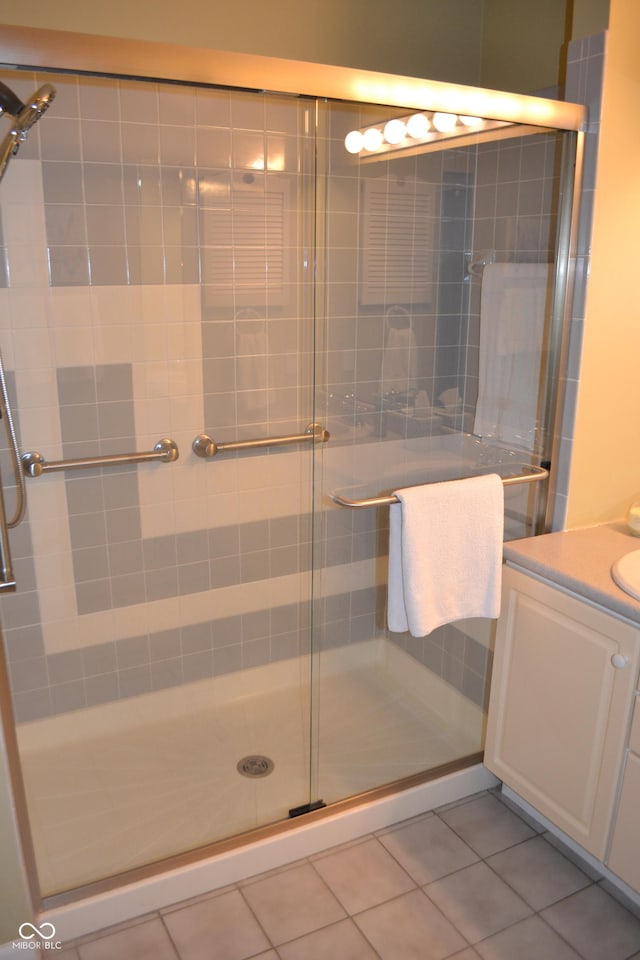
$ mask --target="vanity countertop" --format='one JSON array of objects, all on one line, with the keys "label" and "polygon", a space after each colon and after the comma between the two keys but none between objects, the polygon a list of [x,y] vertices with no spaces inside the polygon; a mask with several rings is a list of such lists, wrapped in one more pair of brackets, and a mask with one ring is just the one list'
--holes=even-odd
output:
[{"label": "vanity countertop", "polygon": [[614,581],[611,575],[612,564],[626,553],[640,549],[640,538],[630,535],[624,520],[586,528],[558,532],[507,542],[504,546],[504,557],[507,562],[512,563],[592,601],[619,615],[640,624],[640,602],[625,593]]}]

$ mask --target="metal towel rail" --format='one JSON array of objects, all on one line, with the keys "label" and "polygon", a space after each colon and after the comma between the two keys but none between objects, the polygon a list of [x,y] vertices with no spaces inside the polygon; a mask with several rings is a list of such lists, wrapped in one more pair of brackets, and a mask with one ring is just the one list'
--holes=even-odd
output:
[{"label": "metal towel rail", "polygon": [[156,443],[152,451],[138,452],[123,454],[98,456],[47,462],[45,458],[38,452],[26,452],[21,459],[24,472],[27,476],[38,477],[44,473],[109,466],[116,466],[154,461],[173,462],[179,458],[179,452],[176,442],[170,439],[164,438]]},{"label": "metal towel rail", "polygon": [[[382,495],[376,497],[361,499],[350,499],[342,496],[334,492],[331,497],[338,505],[350,508],[358,508],[388,506],[400,502],[394,494]],[[503,485],[507,486],[541,481],[549,477],[549,471],[545,468],[531,465],[525,468],[531,472],[527,474],[517,475],[512,477],[502,478]]]},{"label": "metal towel rail", "polygon": [[218,453],[256,449],[275,446],[279,446],[312,441],[326,442],[329,438],[329,432],[317,423],[310,423],[303,433],[263,438],[233,441],[217,443],[207,434],[200,434],[194,440],[192,446],[193,451],[198,457],[208,458],[215,457]]}]

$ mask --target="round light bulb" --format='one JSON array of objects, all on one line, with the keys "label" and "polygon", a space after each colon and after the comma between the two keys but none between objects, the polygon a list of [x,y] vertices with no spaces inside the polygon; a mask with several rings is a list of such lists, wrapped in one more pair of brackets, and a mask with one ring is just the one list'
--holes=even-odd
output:
[{"label": "round light bulb", "polygon": [[457,117],[455,114],[443,113],[435,113],[433,116],[433,126],[441,133],[450,132],[456,127]]},{"label": "round light bulb", "polygon": [[398,144],[405,138],[406,132],[406,125],[401,119],[392,119],[385,124],[384,131],[384,138],[388,143],[393,145]]},{"label": "round light bulb", "polygon": [[459,116],[459,120],[462,125],[469,127],[477,126],[483,123],[482,118],[477,117],[473,116]]},{"label": "round light bulb", "polygon": [[358,154],[363,148],[364,139],[362,133],[356,130],[353,130],[346,135],[344,143],[347,151],[352,154]]},{"label": "round light bulb", "polygon": [[411,116],[407,122],[407,132],[413,139],[422,139],[426,137],[431,127],[431,123],[425,114],[419,113]]},{"label": "round light bulb", "polygon": [[369,152],[373,152],[377,150],[382,146],[383,140],[382,132],[377,127],[371,127],[364,132],[363,139],[363,145],[365,150]]}]

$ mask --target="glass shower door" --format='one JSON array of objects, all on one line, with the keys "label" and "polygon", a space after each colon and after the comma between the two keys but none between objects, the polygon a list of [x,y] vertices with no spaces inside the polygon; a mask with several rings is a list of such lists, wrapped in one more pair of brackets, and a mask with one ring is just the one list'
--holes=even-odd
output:
[{"label": "glass shower door", "polygon": [[[321,116],[327,172],[321,183],[323,218],[319,223],[318,345],[316,363],[316,415],[329,429],[331,442],[316,454],[316,494],[319,506],[316,563],[315,675],[318,794],[329,804],[411,777],[426,779],[454,766],[470,765],[481,757],[491,666],[494,621],[478,617],[451,622],[422,637],[388,630],[386,620],[388,569],[389,505],[383,499],[397,488],[494,472],[505,478],[528,471],[542,477],[539,464],[549,457],[550,437],[546,389],[554,394],[552,320],[560,315],[553,273],[557,253],[563,143],[562,134],[509,131],[509,137],[464,145],[430,143],[420,150],[407,138],[409,150],[387,143],[377,155],[373,147],[354,154],[344,144],[350,131],[380,130],[401,111],[343,102],[324,106]],[[511,330],[498,349],[497,363],[508,363],[515,349],[522,404],[533,415],[516,437],[506,435],[512,423],[480,424],[478,400],[483,391],[481,298],[485,265],[516,273],[515,288],[525,288],[530,276],[545,278],[531,293],[531,327],[520,336]],[[527,536],[538,530],[547,490],[537,482],[505,488],[505,539]],[[539,331],[539,345],[534,349],[532,328]]]},{"label": "glass shower door", "polygon": [[[1,187],[3,341],[23,446],[48,464],[150,451],[165,437],[176,443],[179,459],[50,470],[28,480],[28,520],[11,534],[19,591],[2,599],[2,620],[21,759],[42,892],[47,896],[114,876],[283,819],[290,809],[309,802],[309,663],[312,489],[310,444],[195,456],[191,441],[204,432],[216,443],[303,433],[312,418],[312,316],[309,257],[312,215],[313,127],[305,100],[138,81],[55,74],[47,77],[58,93],[45,119],[12,161]],[[26,72],[3,71],[2,80],[25,97],[42,79]]]}]

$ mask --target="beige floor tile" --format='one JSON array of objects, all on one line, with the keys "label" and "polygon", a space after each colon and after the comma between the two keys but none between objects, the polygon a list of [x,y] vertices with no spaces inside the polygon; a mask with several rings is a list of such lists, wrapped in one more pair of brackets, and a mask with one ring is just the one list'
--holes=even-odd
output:
[{"label": "beige floor tile", "polygon": [[487,862],[534,910],[538,911],[591,884],[590,879],[541,837],[537,837],[508,849],[489,858]]},{"label": "beige floor tile", "polygon": [[461,950],[467,945],[461,935],[420,890],[415,890],[357,915],[354,920],[377,952],[385,960],[439,960]]},{"label": "beige floor tile", "polygon": [[380,836],[380,841],[419,885],[424,885],[456,871],[477,861],[478,857],[472,849],[468,846],[438,816],[432,816],[422,820],[416,821]]},{"label": "beige floor tile", "polygon": [[352,914],[362,911],[408,891],[416,886],[408,875],[376,839],[371,839],[314,861],[315,868],[348,912]]},{"label": "beige floor tile", "polygon": [[443,913],[472,944],[499,931],[529,915],[531,911],[525,902],[483,863],[477,863],[425,887],[425,892]]},{"label": "beige floor tile", "polygon": [[335,897],[311,865],[303,864],[241,887],[242,893],[274,945],[280,944],[299,937],[344,918],[346,914]]},{"label": "beige floor tile", "polygon": [[378,956],[355,925],[352,920],[344,920],[283,945],[279,946],[278,950],[281,960],[377,960]]},{"label": "beige floor tile", "polygon": [[537,916],[532,916],[477,944],[476,949],[484,960],[556,960],[580,960],[579,955]]},{"label": "beige floor tile", "polygon": [[535,835],[534,831],[495,797],[490,794],[486,794],[440,813],[443,820],[481,857],[487,857]]},{"label": "beige floor tile", "polygon": [[180,953],[180,960],[209,960],[213,956],[218,960],[243,960],[271,947],[270,943],[254,917],[239,891],[234,890],[171,913],[164,916],[164,921]]},{"label": "beige floor tile", "polygon": [[640,921],[621,906],[611,897],[597,886],[591,886],[544,910],[541,915],[547,922],[587,960],[624,960],[640,949]]},{"label": "beige floor tile", "polygon": [[133,958],[137,960],[179,960],[165,928],[161,920],[155,919],[81,945],[77,948],[81,960],[114,960],[114,958]]}]

